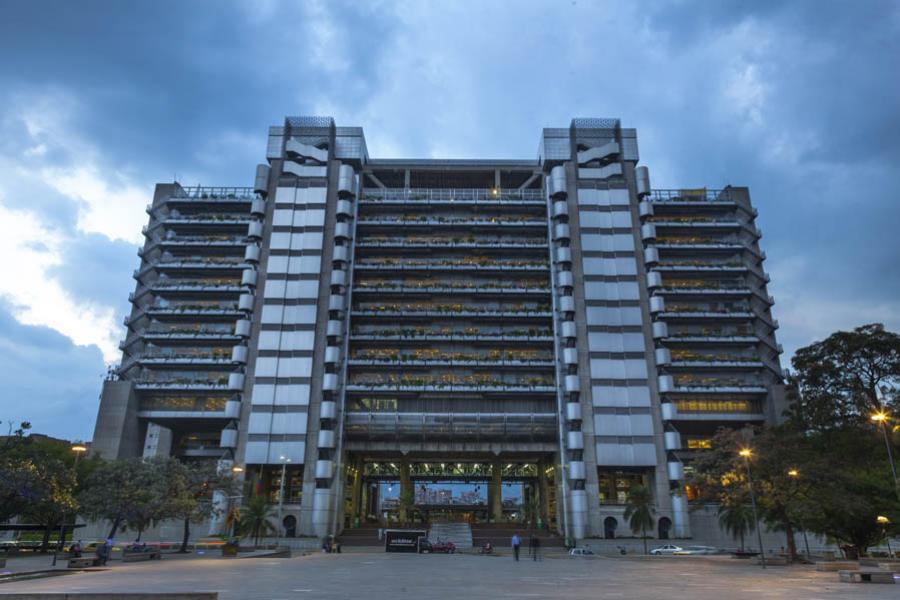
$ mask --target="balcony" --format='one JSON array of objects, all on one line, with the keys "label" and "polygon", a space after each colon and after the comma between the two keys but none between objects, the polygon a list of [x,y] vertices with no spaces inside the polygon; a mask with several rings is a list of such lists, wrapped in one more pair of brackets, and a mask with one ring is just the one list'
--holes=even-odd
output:
[{"label": "balcony", "polygon": [[718,310],[714,311],[706,310],[668,310],[657,314],[657,318],[663,319],[669,321],[736,321],[743,322],[755,318],[755,314],[748,311],[736,311]]},{"label": "balcony", "polygon": [[367,294],[395,294],[408,295],[412,294],[471,295],[501,296],[518,295],[545,295],[550,293],[549,283],[536,283],[525,286],[521,285],[516,286],[514,281],[498,281],[478,283],[474,282],[431,282],[423,280],[391,283],[374,283],[365,280],[357,282],[354,288],[354,293],[358,295]]},{"label": "balcony", "polygon": [[143,330],[139,335],[142,340],[158,343],[189,345],[228,345],[238,341],[240,337],[228,331],[209,329],[203,329],[199,325],[191,328],[175,329]]},{"label": "balcony", "polygon": [[188,280],[173,279],[171,280],[160,280],[151,284],[149,288],[154,294],[166,296],[187,295],[205,295],[209,294],[222,295],[234,295],[239,294],[243,291],[236,281],[223,282],[219,283],[214,280],[196,280],[192,281]]},{"label": "balcony", "polygon": [[424,360],[410,359],[386,359],[352,358],[347,361],[350,366],[385,367],[392,369],[404,369],[442,367],[476,369],[514,369],[518,368],[531,369],[552,369],[554,365],[553,359],[543,360],[536,359],[532,360],[492,360],[485,358],[473,357],[469,359],[462,358],[458,359],[428,359]]},{"label": "balcony", "polygon": [[717,189],[697,188],[695,189],[656,189],[652,190],[649,198],[650,202],[663,204],[667,208],[674,208],[679,206],[714,208],[718,205],[722,208],[731,209],[735,207],[735,202],[731,197],[728,189]]},{"label": "balcony", "polygon": [[567,402],[565,412],[567,421],[573,422],[582,421],[582,408],[580,402]]},{"label": "balcony", "polygon": [[460,330],[452,331],[447,331],[424,328],[398,328],[394,329],[365,332],[354,332],[349,339],[353,342],[366,341],[386,341],[391,340],[415,342],[431,342],[435,341],[458,342],[479,342],[492,343],[501,342],[519,344],[544,343],[554,341],[549,331],[542,332],[538,331],[529,332],[524,330],[515,332],[499,333],[480,333],[476,331],[468,332]]},{"label": "balcony", "polygon": [[[729,333],[721,331],[700,331],[696,332],[678,332],[668,336],[664,336],[664,342],[668,345],[686,345],[699,344],[722,345],[736,345],[740,346],[755,345],[761,342],[759,337],[753,334],[747,333]],[[665,325],[665,323],[654,323],[654,327],[658,324]]]},{"label": "balcony", "polygon": [[558,437],[556,414],[448,413],[399,413],[351,412],[347,414],[344,431],[350,440],[389,440],[420,439],[450,441],[538,441],[552,443]]},{"label": "balcony", "polygon": [[224,204],[248,204],[259,195],[250,187],[225,187],[195,186],[181,188],[178,194],[169,197],[166,202],[172,204],[212,204],[218,206]]},{"label": "balcony", "polygon": [[210,320],[233,319],[240,317],[242,313],[234,306],[182,305],[163,307],[155,306],[147,307],[146,313],[155,319],[164,320],[175,319],[196,320]]},{"label": "balcony", "polygon": [[206,352],[178,353],[173,353],[168,354],[152,353],[145,353],[135,358],[136,362],[145,367],[160,367],[168,369],[203,369],[207,368],[217,370],[231,367],[231,362],[226,353],[210,353]]},{"label": "balcony", "polygon": [[758,402],[750,400],[714,399],[690,399],[688,400],[677,400],[673,403],[677,406],[673,420],[678,421],[742,422],[766,420],[762,411]]},{"label": "balcony", "polygon": [[530,260],[505,260],[489,259],[485,257],[473,257],[462,259],[433,259],[393,258],[365,259],[358,262],[354,270],[367,271],[392,272],[419,271],[452,272],[541,272],[549,270],[549,265],[546,261]]},{"label": "balcony", "polygon": [[251,220],[249,215],[239,215],[204,214],[200,215],[184,215],[175,217],[169,216],[160,221],[164,228],[175,231],[224,231],[243,232]]},{"label": "balcony", "polygon": [[200,380],[189,378],[178,378],[166,380],[156,380],[140,379],[135,381],[134,387],[136,390],[151,391],[199,391],[222,392],[229,392],[227,381],[227,377],[205,380]]},{"label": "balcony", "polygon": [[366,217],[358,219],[358,226],[363,227],[392,227],[415,228],[422,227],[437,228],[546,228],[546,220],[542,220],[527,218],[516,218],[511,216],[484,218],[460,218],[417,216],[406,216],[401,218],[377,217]]},{"label": "balcony", "polygon": [[365,188],[360,199],[360,204],[378,205],[419,206],[481,206],[512,205],[545,206],[542,189],[508,189],[504,188],[472,189],[451,189],[437,188],[433,189],[373,188]]},{"label": "balcony", "polygon": [[241,236],[225,236],[221,235],[215,236],[181,236],[155,241],[159,246],[166,249],[174,249],[178,248],[187,249],[233,249],[244,248],[246,245],[246,240]]},{"label": "balcony", "polygon": [[546,249],[548,243],[546,238],[516,239],[501,239],[495,240],[480,238],[473,236],[461,237],[433,237],[411,236],[404,237],[378,236],[368,236],[357,241],[356,248],[414,249],[428,249],[433,248],[494,250],[501,249]]},{"label": "balcony", "polygon": [[405,375],[378,379],[370,378],[352,378],[345,388],[350,391],[431,392],[554,392],[555,388],[552,377],[531,377],[516,381],[506,381],[493,377],[489,374],[464,376],[450,375],[438,378]]}]

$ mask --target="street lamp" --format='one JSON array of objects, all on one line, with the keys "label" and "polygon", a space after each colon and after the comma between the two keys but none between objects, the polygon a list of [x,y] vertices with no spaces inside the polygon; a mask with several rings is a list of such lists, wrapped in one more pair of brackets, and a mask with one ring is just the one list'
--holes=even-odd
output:
[{"label": "street lamp", "polygon": [[874,414],[870,417],[872,421],[880,424],[883,434],[889,460],[893,477],[895,487],[895,491],[899,501],[900,499],[900,484],[894,462],[890,443],[887,432],[886,423],[889,418],[887,414],[883,411]]},{"label": "street lamp", "polygon": [[[65,545],[65,526],[66,514],[64,513],[61,519],[59,538],[53,557],[52,565],[55,566],[57,561],[57,556],[60,550],[64,549]],[[72,470],[73,468],[73,473],[76,473],[77,465],[82,454],[87,453],[87,446],[77,443],[72,445],[70,449],[75,455]],[[74,522],[73,524],[73,540],[74,538]]]},{"label": "street lamp", "polygon": [[[811,555],[809,548],[807,533],[805,527],[802,530],[804,541],[806,551],[807,559],[809,559]],[[795,480],[799,477],[799,471],[795,468],[790,468],[787,472],[788,476]]]},{"label": "street lamp", "polygon": [[886,530],[888,525],[891,521],[887,517],[880,515],[876,517],[876,522],[882,525],[883,529],[883,533],[887,546],[889,559],[892,555],[892,551],[890,546],[889,537]]},{"label": "street lamp", "polygon": [[751,502],[760,550],[761,564],[763,569],[766,569],[765,555],[763,546],[755,496],[753,488],[751,471],[750,466],[750,458],[753,454],[749,448],[744,448],[739,451],[739,455],[745,459]]}]

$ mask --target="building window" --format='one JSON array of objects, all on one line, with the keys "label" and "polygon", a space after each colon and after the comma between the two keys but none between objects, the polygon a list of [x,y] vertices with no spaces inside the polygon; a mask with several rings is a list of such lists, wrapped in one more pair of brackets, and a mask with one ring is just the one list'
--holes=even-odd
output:
[{"label": "building window", "polygon": [[711,438],[703,438],[689,437],[685,439],[687,449],[694,450],[707,449],[711,448]]},{"label": "building window", "polygon": [[646,472],[635,470],[601,470],[598,473],[599,500],[600,504],[626,504],[629,491],[636,486],[643,486],[649,489],[649,477]]}]

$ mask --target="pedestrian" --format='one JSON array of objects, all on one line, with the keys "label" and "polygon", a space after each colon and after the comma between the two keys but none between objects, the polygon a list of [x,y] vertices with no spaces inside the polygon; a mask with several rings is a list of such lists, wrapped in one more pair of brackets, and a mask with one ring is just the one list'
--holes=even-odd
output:
[{"label": "pedestrian", "polygon": [[513,549],[514,557],[515,561],[519,561],[520,543],[520,539],[517,532],[513,534],[511,540],[511,544]]},{"label": "pedestrian", "polygon": [[531,544],[532,556],[534,562],[540,560],[539,554],[540,550],[540,539],[536,536],[532,535],[531,540]]}]

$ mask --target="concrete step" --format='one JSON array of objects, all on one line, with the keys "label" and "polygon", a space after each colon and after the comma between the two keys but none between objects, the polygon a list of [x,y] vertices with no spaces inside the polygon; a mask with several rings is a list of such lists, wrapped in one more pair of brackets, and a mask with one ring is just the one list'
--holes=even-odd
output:
[{"label": "concrete step", "polygon": [[471,549],[473,546],[473,539],[471,527],[468,523],[436,523],[431,525],[428,536],[428,539],[433,542],[441,541],[448,542],[452,542],[459,550]]}]

